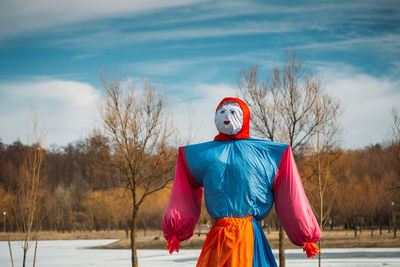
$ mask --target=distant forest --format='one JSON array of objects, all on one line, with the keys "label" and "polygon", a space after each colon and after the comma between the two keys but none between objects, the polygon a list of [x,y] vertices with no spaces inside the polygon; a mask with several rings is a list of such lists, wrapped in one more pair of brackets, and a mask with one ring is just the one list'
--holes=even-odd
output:
[{"label": "distant forest", "polygon": [[[41,206],[41,230],[74,231],[91,231],[124,229],[128,231],[132,208],[131,194],[122,185],[118,169],[114,163],[118,159],[113,156],[113,151],[106,138],[100,135],[95,135],[83,141],[78,141],[63,147],[53,146],[46,150],[43,165],[40,192]],[[324,229],[346,229],[350,230],[365,229],[377,230],[390,229],[400,211],[400,188],[399,143],[385,145],[377,144],[354,150],[338,149],[322,152],[321,158],[324,162],[322,172],[326,180],[324,184],[325,190],[324,205]],[[0,142],[0,212],[6,211],[6,225],[8,231],[20,231],[16,203],[18,196],[18,180],[21,175],[21,166],[28,147],[18,141],[8,145]],[[162,214],[169,198],[170,186],[147,198],[139,210],[137,228],[142,229],[160,229]],[[306,151],[296,154],[296,160],[306,193],[317,217],[321,206],[319,195],[320,189],[316,181],[314,156]],[[263,223],[275,229],[278,224],[276,214],[273,210]],[[199,223],[212,223],[203,206],[202,214]],[[4,228],[4,221],[1,217],[0,230]],[[173,172],[166,175],[173,176]],[[176,151],[175,147],[170,151]]]},{"label": "distant forest", "polygon": [[[132,208],[131,194],[121,183],[118,169],[114,165],[112,152],[105,138],[100,136],[95,136],[83,141],[78,141],[63,147],[53,146],[46,151],[41,172],[40,198],[41,208],[41,230],[73,231],[78,230],[84,231],[124,229],[128,232]],[[23,174],[21,170],[28,146],[17,141],[9,145],[0,142],[0,212],[6,211],[7,229],[11,231],[20,231],[23,224],[16,215],[18,211],[18,181]],[[160,228],[162,213],[169,196],[169,188],[156,193],[143,204],[138,222],[140,228]],[[0,224],[2,230],[4,222],[2,217]]]}]

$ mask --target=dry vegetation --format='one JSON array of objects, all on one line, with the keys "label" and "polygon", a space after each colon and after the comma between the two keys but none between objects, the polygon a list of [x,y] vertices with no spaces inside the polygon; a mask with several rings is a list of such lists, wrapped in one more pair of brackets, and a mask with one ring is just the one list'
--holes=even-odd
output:
[{"label": "dry vegetation", "polygon": [[[344,248],[393,247],[400,247],[400,238],[393,238],[393,234],[388,232],[386,228],[381,235],[376,231],[372,237],[370,231],[363,231],[355,238],[353,233],[348,231],[324,231],[323,236],[324,248]],[[38,233],[38,240],[66,240],[89,239],[119,239],[119,241],[113,242],[100,248],[119,249],[130,249],[130,240],[126,236],[126,231],[118,230],[116,231],[104,231],[80,232],[82,231],[60,233],[55,231],[43,231]],[[167,242],[163,239],[161,230],[152,230],[146,231],[146,236],[144,231],[137,231],[137,249],[165,249]],[[196,233],[192,238],[186,241],[182,242],[182,249],[201,249],[205,239],[205,233],[199,237]],[[269,233],[265,232],[272,249],[277,249],[279,244],[278,231],[272,231]],[[13,233],[9,236],[11,240],[23,240],[24,237],[23,233]],[[0,241],[4,241],[8,239],[8,234],[0,233]],[[300,248],[291,244],[287,241],[287,248]]]},{"label": "dry vegetation", "polygon": [[[100,172],[104,166],[98,158],[113,158],[107,143],[100,144],[92,140],[107,140],[99,137],[92,137],[83,142],[79,142],[63,148],[55,148],[45,151],[42,172],[43,181],[41,191],[44,198],[41,203],[45,218],[41,225],[41,231],[55,231],[61,233],[86,233],[100,231],[128,231],[132,206],[131,194],[118,184],[118,171],[111,166],[111,171]],[[327,192],[327,200],[332,204],[330,209],[326,211],[326,223],[325,230],[329,230],[331,226],[335,228],[347,229],[349,239],[359,235],[358,229],[363,229],[362,235],[368,237],[370,229],[374,229],[374,236],[378,238],[379,228],[385,236],[389,228],[393,228],[393,219],[398,220],[400,202],[398,165],[394,151],[399,148],[399,142],[384,146],[379,144],[356,150],[346,150],[338,149],[328,152],[336,159],[329,166],[330,182]],[[17,195],[17,180],[28,146],[16,142],[10,145],[0,144],[0,211],[7,210],[6,227],[8,232],[19,231],[18,218],[13,208]],[[161,222],[162,213],[169,197],[170,189],[166,188],[152,195],[144,201],[138,215],[137,230],[159,231]],[[316,183],[312,180],[314,169],[313,158],[306,154],[297,154],[297,161],[307,195],[313,208],[318,210],[320,202]],[[279,223],[273,210],[265,221],[274,229]],[[203,206],[201,223],[211,222]],[[3,217],[0,223],[0,230],[4,228]],[[98,170],[93,177],[93,170]],[[97,162],[101,163],[93,167]]]}]

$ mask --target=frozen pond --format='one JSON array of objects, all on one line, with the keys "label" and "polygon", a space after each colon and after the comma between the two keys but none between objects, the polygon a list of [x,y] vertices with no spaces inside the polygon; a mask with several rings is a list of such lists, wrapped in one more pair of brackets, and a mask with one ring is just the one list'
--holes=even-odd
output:
[{"label": "frozen pond", "polygon": [[[86,249],[89,247],[103,245],[116,241],[114,240],[59,240],[57,241],[40,241],[38,246],[37,267],[56,267],[76,266],[81,267],[85,266],[104,267],[130,267],[130,250],[90,249]],[[395,266],[400,267],[400,248],[366,249],[324,249],[323,266],[356,267]],[[195,266],[200,250],[183,250],[178,254],[174,253],[171,257],[167,251],[161,250],[138,250],[139,264],[141,266],[154,267],[163,266]],[[286,267],[318,266],[318,260],[307,259],[301,249],[292,250],[286,250]],[[9,252],[7,242],[0,242],[0,267],[11,266],[9,259]],[[19,245],[19,242],[12,242],[13,253],[16,266],[21,266],[22,250]],[[31,263],[33,247],[32,246],[28,259]],[[274,250],[274,254],[277,259],[278,251]]]}]

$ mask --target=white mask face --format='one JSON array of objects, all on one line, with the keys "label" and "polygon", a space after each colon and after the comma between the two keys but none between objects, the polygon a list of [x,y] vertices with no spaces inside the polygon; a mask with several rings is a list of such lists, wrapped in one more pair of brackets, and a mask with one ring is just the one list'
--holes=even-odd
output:
[{"label": "white mask face", "polygon": [[226,102],[219,108],[215,115],[214,121],[218,131],[225,134],[230,135],[234,135],[238,133],[241,129],[243,125],[243,113],[238,103],[234,102]]}]

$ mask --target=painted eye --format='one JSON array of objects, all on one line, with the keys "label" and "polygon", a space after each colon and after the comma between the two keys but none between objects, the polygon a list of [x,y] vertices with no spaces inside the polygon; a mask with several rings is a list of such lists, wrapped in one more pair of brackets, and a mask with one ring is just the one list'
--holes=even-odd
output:
[{"label": "painted eye", "polygon": [[221,110],[220,113],[223,114],[225,113],[225,110]]},{"label": "painted eye", "polygon": [[230,112],[233,116],[235,114],[235,110],[231,110]]}]

